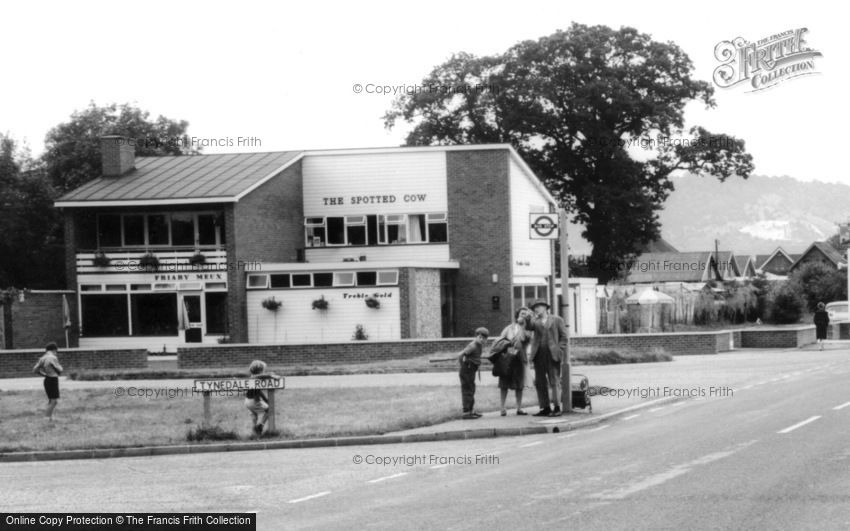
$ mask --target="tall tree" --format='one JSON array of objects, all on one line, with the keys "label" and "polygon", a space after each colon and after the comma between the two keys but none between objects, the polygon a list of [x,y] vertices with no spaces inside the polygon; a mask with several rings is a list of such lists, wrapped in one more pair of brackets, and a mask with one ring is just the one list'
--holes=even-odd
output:
[{"label": "tall tree", "polygon": [[133,140],[137,156],[150,156],[195,154],[199,150],[192,149],[192,145],[185,141],[188,122],[184,120],[176,121],[160,116],[154,120],[150,118],[150,113],[130,104],[98,106],[91,102],[83,111],[75,111],[68,122],[62,123],[50,130],[46,137],[46,151],[43,157],[44,166],[52,183],[61,194],[76,188],[100,175],[101,169],[100,136],[118,134],[126,136]]},{"label": "tall tree", "polygon": [[[624,269],[617,266],[634,258],[640,246],[660,236],[658,213],[673,187],[670,175],[679,169],[723,179],[735,175],[746,178],[753,169],[752,158],[745,150],[744,141],[727,135],[714,135],[700,126],[684,131],[684,107],[693,100],[714,107],[713,89],[707,82],[691,79],[692,63],[685,53],[673,43],[660,43],[634,29],[573,24],[570,28],[539,39],[519,43],[502,54],[482,58],[461,52],[437,67],[422,81],[422,89],[398,97],[383,119],[389,129],[402,120],[414,126],[406,138],[406,145],[509,143],[524,157],[561,203],[586,229],[583,234],[594,246],[588,265],[603,283]],[[647,147],[654,151],[654,157],[634,156]]]}]

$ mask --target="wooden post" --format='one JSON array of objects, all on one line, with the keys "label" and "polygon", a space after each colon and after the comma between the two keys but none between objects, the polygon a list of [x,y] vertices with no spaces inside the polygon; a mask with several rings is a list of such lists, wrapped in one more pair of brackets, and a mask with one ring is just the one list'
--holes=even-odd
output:
[{"label": "wooden post", "polygon": [[207,391],[204,391],[203,394],[204,421],[204,427],[210,428],[211,424],[211,392]]},{"label": "wooden post", "polygon": [[269,401],[268,424],[268,431],[273,431],[276,429],[276,425],[275,418],[276,420],[275,405],[275,389],[269,389],[268,397]]},{"label": "wooden post", "polygon": [[572,412],[571,385],[570,334],[571,321],[569,314],[570,299],[569,294],[569,251],[567,237],[567,215],[565,209],[559,209],[559,225],[561,274],[562,292],[560,314],[564,320],[567,333],[566,348],[561,361],[561,377],[562,409],[565,414]]}]

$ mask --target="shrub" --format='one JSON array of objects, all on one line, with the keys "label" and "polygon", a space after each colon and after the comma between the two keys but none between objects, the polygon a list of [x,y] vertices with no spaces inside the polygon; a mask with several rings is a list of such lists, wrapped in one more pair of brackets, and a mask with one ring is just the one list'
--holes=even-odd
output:
[{"label": "shrub", "polygon": [[194,266],[203,265],[206,263],[206,258],[202,253],[198,252],[193,255],[193,256],[189,258],[189,264]]},{"label": "shrub", "polygon": [[352,337],[353,340],[368,340],[368,336],[365,331],[363,325],[357,323],[354,333]]},{"label": "shrub", "polygon": [[329,306],[328,301],[322,296],[321,298],[312,301],[312,310],[327,310]]},{"label": "shrub", "polygon": [[847,277],[845,271],[839,271],[823,263],[814,262],[803,265],[790,276],[789,281],[797,284],[805,299],[806,305],[809,311],[815,311],[819,302],[828,302],[847,299]]},{"label": "shrub", "polygon": [[111,259],[107,256],[101,251],[97,251],[94,256],[93,261],[94,265],[101,268],[109,266]]},{"label": "shrub", "polygon": [[199,426],[194,429],[190,429],[187,433],[186,438],[188,442],[199,442],[207,440],[215,441],[228,440],[239,440],[239,435],[232,431],[225,430],[219,426],[203,427],[205,426]]},{"label": "shrub", "polygon": [[783,324],[794,323],[798,321],[802,315],[805,305],[804,298],[797,283],[789,281],[776,285],[770,292],[768,298],[768,311],[770,320],[777,324]]}]

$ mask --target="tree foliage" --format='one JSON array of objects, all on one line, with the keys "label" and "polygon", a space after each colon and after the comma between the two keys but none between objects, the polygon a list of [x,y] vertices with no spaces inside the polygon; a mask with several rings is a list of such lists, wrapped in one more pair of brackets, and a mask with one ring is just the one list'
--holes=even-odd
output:
[{"label": "tree foliage", "polygon": [[190,154],[196,152],[184,140],[189,123],[183,120],[177,121],[161,116],[151,120],[150,113],[130,104],[98,106],[92,102],[83,110],[74,112],[68,122],[61,123],[48,132],[45,143],[46,149],[43,159],[44,166],[52,183],[61,195],[99,176],[101,171],[100,137],[106,135],[124,135],[134,140],[136,156],[153,156]]},{"label": "tree foliage", "polygon": [[847,300],[847,271],[839,270],[819,262],[812,262],[803,265],[790,276],[789,281],[797,285],[799,290],[805,298],[807,307],[810,312],[814,312],[819,302],[826,303],[838,300]]},{"label": "tree foliage", "polygon": [[[616,276],[618,265],[634,257],[640,246],[660,236],[658,213],[673,187],[669,175],[678,169],[718,177],[721,181],[734,175],[747,178],[753,167],[751,156],[745,152],[744,141],[725,135],[714,135],[698,125],[684,132],[684,107],[693,100],[714,107],[713,90],[707,82],[691,79],[692,62],[676,44],[658,42],[630,27],[614,30],[608,27],[573,24],[570,28],[539,39],[519,43],[502,54],[480,57],[460,52],[433,70],[420,84],[423,89],[400,95],[384,118],[388,129],[403,121],[414,125],[406,139],[407,145],[510,143],[540,176],[564,208],[587,228],[583,234],[594,246],[589,265],[602,282]],[[633,156],[640,145],[652,147],[655,157],[642,161]]]},{"label": "tree foliage", "polygon": [[768,298],[769,318],[773,323],[780,324],[788,324],[798,322],[803,313],[805,305],[805,300],[798,284],[794,282],[786,281],[774,285],[769,293]]}]

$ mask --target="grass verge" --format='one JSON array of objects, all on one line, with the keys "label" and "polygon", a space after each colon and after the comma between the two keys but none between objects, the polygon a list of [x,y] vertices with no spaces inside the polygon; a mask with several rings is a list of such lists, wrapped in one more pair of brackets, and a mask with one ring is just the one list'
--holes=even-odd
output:
[{"label": "grass verge", "polygon": [[[41,416],[46,402],[42,391],[0,391],[0,452],[128,447],[154,445],[186,444],[188,431],[202,440],[218,437],[228,441],[231,433],[239,440],[251,440],[251,416],[244,406],[244,397],[237,394],[212,396],[212,426],[218,427],[215,433],[196,431],[203,418],[203,399],[186,389],[169,389],[178,392],[160,393],[160,397],[116,395],[116,388],[64,391],[51,424]],[[277,394],[277,426],[280,439],[294,439],[381,434],[440,423],[460,417],[460,386],[394,386],[378,388],[288,389]],[[476,408],[485,411],[498,409],[498,390],[480,386],[476,396]],[[533,393],[528,393],[528,407],[534,404]],[[271,434],[263,438],[276,438]]]}]

